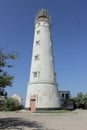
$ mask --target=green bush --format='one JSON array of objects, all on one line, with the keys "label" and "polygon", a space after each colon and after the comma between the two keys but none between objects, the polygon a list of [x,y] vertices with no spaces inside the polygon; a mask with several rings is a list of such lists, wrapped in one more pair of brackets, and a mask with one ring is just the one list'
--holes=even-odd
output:
[{"label": "green bush", "polygon": [[74,96],[74,99],[76,107],[77,108],[87,109],[87,93],[85,94],[84,95],[81,91],[80,94],[79,92],[75,98]]},{"label": "green bush", "polygon": [[14,99],[10,98],[7,98],[3,106],[3,110],[8,111],[13,111],[18,110],[19,106],[18,101],[17,103]]}]

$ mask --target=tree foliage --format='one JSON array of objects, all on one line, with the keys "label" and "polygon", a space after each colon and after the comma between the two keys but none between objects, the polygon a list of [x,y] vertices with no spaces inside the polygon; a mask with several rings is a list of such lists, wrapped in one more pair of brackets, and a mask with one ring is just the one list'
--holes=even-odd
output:
[{"label": "tree foliage", "polygon": [[87,109],[87,93],[85,94],[84,94],[80,92],[80,94],[79,92],[75,98],[74,97],[75,103],[77,108],[80,108]]},{"label": "tree foliage", "polygon": [[8,111],[13,111],[18,110],[19,106],[18,102],[17,102],[12,98],[7,98],[3,106],[3,110]]},{"label": "tree foliage", "polygon": [[2,49],[0,49],[0,88],[5,88],[7,86],[12,86],[12,82],[14,78],[14,76],[10,75],[7,70],[8,69],[14,67],[10,64],[10,60],[15,60],[17,58],[17,54],[13,53],[15,52],[8,53],[4,53]]}]

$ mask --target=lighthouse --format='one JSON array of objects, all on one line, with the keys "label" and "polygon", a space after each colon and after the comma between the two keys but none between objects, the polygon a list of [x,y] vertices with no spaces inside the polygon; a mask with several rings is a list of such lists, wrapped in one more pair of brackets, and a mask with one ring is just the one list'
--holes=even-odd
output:
[{"label": "lighthouse", "polygon": [[30,77],[27,89],[26,100],[25,107],[26,109],[30,109],[31,111],[42,110],[47,109],[47,110],[51,109],[52,110],[60,108],[60,104],[58,90],[58,85],[56,79],[56,74],[54,64],[54,60],[52,44],[51,27],[51,23],[49,14],[47,10],[45,9],[41,9],[37,14],[35,20],[34,27],[35,25],[34,36],[33,46],[32,53],[32,57],[30,73]]}]

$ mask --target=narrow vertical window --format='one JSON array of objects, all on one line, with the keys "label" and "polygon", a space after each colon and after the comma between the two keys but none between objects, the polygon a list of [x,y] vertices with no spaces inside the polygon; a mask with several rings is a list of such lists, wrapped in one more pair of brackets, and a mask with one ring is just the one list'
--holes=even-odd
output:
[{"label": "narrow vertical window", "polygon": [[33,73],[34,77],[37,77],[37,72],[35,72]]},{"label": "narrow vertical window", "polygon": [[40,32],[40,30],[37,30],[37,34],[41,33]]},{"label": "narrow vertical window", "polygon": [[67,92],[66,95],[66,99],[69,99],[69,96]]},{"label": "narrow vertical window", "polygon": [[36,45],[40,45],[40,40],[38,40],[37,42],[36,40]]},{"label": "narrow vertical window", "polygon": [[35,55],[35,60],[39,60],[39,55]]},{"label": "narrow vertical window", "polygon": [[62,98],[64,98],[64,93],[62,93]]}]

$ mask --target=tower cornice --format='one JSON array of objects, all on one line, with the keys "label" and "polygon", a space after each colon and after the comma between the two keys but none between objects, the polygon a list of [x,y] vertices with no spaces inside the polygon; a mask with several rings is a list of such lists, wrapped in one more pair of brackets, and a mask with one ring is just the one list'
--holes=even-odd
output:
[{"label": "tower cornice", "polygon": [[45,9],[41,9],[37,14],[35,20],[35,24],[36,24],[42,21],[48,22],[50,25],[51,21],[50,23],[50,17],[48,11]]},{"label": "tower cornice", "polygon": [[36,84],[52,84],[58,86],[58,83],[54,82],[56,83],[53,82],[45,81],[46,82],[42,81],[37,81],[35,82],[29,82],[29,85]]}]

